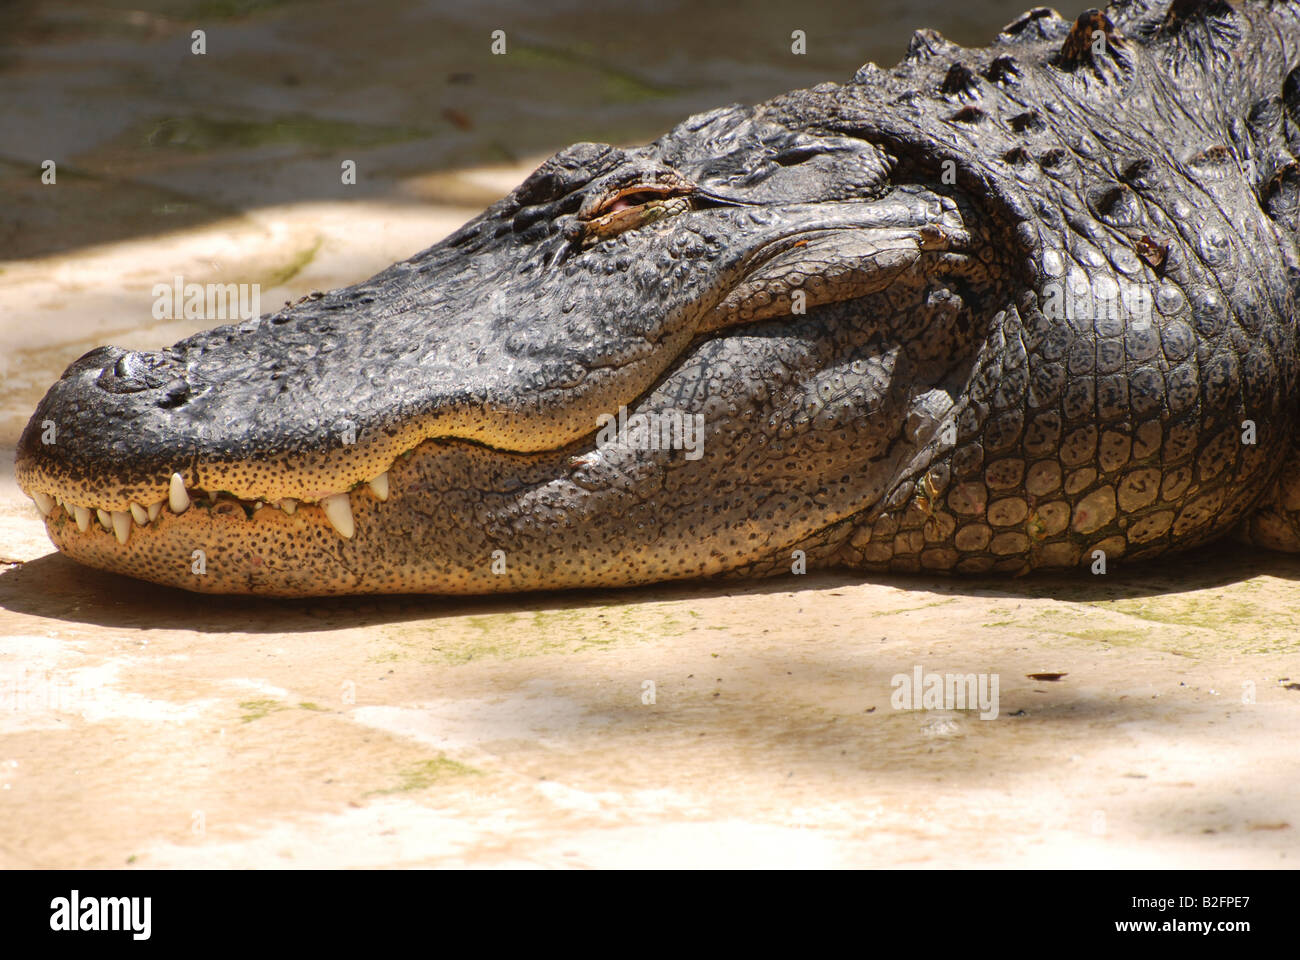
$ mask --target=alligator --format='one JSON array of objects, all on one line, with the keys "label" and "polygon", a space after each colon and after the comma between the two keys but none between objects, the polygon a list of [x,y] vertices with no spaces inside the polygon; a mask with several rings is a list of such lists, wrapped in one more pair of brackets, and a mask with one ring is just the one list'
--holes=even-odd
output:
[{"label": "alligator", "polygon": [[16,471],[59,549],[83,564],[193,591],[287,596],[411,592],[459,594],[628,585],[707,577],[756,577],[828,567],[875,573],[1010,574],[1133,563],[1235,537],[1264,549],[1300,551],[1297,300],[1300,290],[1300,10],[1288,1],[1129,0],[1067,20],[1047,7],[1030,10],[977,50],[921,29],[895,69],[864,65],[852,79],[695,115],[644,148],[580,142],[550,157],[515,190],[444,240],[356,286],[309,296],[270,315],[200,333],[158,352],[97,348],[74,362],[42,400],[20,441]]}]

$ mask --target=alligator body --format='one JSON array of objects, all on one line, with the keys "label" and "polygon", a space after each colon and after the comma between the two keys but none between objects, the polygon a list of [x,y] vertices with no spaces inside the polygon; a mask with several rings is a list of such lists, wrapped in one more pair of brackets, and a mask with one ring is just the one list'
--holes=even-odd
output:
[{"label": "alligator body", "polygon": [[643,149],[581,143],[555,154],[513,192],[447,239],[359,285],[312,297],[256,321],[218,328],[154,353],[100,348],[74,362],[42,401],[20,443],[17,472],[60,550],[88,565],[194,590],[295,595],[380,592],[462,593],[631,584],[719,575],[756,576],[813,568],[1010,574],[1153,558],[1235,534],[1268,549],[1300,550],[1296,305],[1300,187],[1300,15],[1292,3],[1133,0],[1069,20],[1039,8],[1008,25],[986,49],[965,49],[923,30],[894,70],[865,65],[852,80],[695,116]]}]

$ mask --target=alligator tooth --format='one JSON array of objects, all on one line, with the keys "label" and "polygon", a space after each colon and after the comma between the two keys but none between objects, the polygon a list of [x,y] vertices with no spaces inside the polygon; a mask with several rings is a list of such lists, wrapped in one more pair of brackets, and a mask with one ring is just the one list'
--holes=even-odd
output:
[{"label": "alligator tooth", "polygon": [[147,509],[147,516],[150,521],[156,520],[164,504],[164,501],[160,501],[150,505]]},{"label": "alligator tooth", "polygon": [[131,529],[131,524],[132,520],[131,515],[128,511],[112,511],[111,516],[113,530],[119,542],[123,545],[127,544]]},{"label": "alligator tooth", "polygon": [[184,512],[190,505],[190,499],[185,489],[183,478],[179,473],[173,473],[170,480],[169,491],[169,506],[173,512],[179,514]]},{"label": "alligator tooth", "polygon": [[129,504],[130,512],[136,523],[142,526],[147,525],[150,519],[149,515],[145,508],[133,502]]},{"label": "alligator tooth", "polygon": [[252,507],[254,513],[266,506],[266,504],[260,500],[254,502],[253,509]]},{"label": "alligator tooth", "polygon": [[112,520],[109,512],[96,507],[96,515],[102,527],[108,532],[112,532]]},{"label": "alligator tooth", "polygon": [[43,516],[49,516],[53,510],[55,505],[53,498],[46,494],[37,492],[32,497]]},{"label": "alligator tooth", "polygon": [[90,513],[89,508],[82,506],[74,506],[75,521],[80,531],[84,533],[88,531],[90,524]]},{"label": "alligator tooth", "polygon": [[321,499],[320,505],[328,520],[340,535],[348,540],[353,536],[355,531],[353,515],[350,506],[348,493],[339,493],[330,495]]},{"label": "alligator tooth", "polygon": [[369,487],[379,501],[387,501],[389,493],[389,487],[387,470],[373,479],[369,481]]},{"label": "alligator tooth", "polygon": [[296,511],[298,504],[298,500],[291,498],[283,498],[278,501],[278,505],[287,515],[291,515]]},{"label": "alligator tooth", "polygon": [[71,504],[64,502],[62,506],[69,518],[75,518],[74,508]]}]

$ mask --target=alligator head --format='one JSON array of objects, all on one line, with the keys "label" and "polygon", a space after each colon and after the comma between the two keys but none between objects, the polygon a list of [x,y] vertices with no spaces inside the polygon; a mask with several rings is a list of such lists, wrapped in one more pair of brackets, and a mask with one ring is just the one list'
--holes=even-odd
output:
[{"label": "alligator head", "polygon": [[[1265,495],[1291,437],[1295,342],[1290,330],[1293,241],[1238,169],[1198,184],[1181,155],[1233,134],[1160,75],[1213,79],[1214,57],[1176,31],[1133,41],[1095,10],[1073,25],[1037,10],[1006,29],[993,48],[968,52],[924,32],[894,72],[865,67],[852,81],[695,116],[643,149],[581,143],[557,153],[508,196],[445,240],[357,286],[307,298],[271,316],[198,334],[158,353],[99,348],[73,363],[41,402],[20,442],[17,473],[61,551],[90,565],[192,590],[293,595],[376,592],[464,593],[628,584],[723,574],[762,574],[825,563],[881,569],[1016,570],[1087,562],[1093,552],[1148,554],[1217,536]],[[1083,278],[1095,289],[1145,284],[1158,308],[1153,317],[1053,316],[1052,283]],[[1279,32],[1262,31],[1260,91],[1233,89],[1234,109],[1277,98],[1287,72]],[[1174,146],[1156,152],[1144,121],[1122,115],[1140,85]],[[1286,150],[1284,123],[1264,117],[1248,143]],[[1260,425],[1253,445],[1224,448],[1224,433],[1250,416]],[[1080,39],[1100,24],[1112,44],[1108,54]],[[1213,478],[1253,481],[1249,498]],[[1224,262],[1234,270],[1231,290],[1214,280]]]}]

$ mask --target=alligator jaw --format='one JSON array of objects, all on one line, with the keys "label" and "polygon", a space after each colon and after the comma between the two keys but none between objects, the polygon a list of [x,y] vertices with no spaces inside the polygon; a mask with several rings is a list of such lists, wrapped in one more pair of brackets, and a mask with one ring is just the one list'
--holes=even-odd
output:
[{"label": "alligator jaw", "polygon": [[[584,144],[558,155],[504,201],[442,243],[356,287],[310,298],[265,319],[209,331],[153,355],[102,347],[75,362],[40,404],[19,446],[18,480],[41,508],[55,546],[88,565],[194,590],[285,595],[378,592],[465,593],[626,583],[705,576],[753,563],[872,503],[911,446],[891,446],[901,422],[866,423],[867,409],[906,404],[870,306],[900,275],[915,278],[942,261],[962,262],[963,223],[953,201],[921,188],[884,185],[876,149],[859,141],[863,173],[825,195],[764,203],[660,174],[654,190],[633,188],[659,160]],[[602,442],[601,419],[622,413],[699,426],[699,452]],[[835,379],[851,429],[826,442],[813,419],[827,404],[822,378]],[[795,470],[772,453],[823,457],[827,469],[862,473],[828,494],[821,476]],[[762,526],[746,517],[753,500],[730,470],[747,471],[769,501]],[[789,133],[741,114],[739,120],[768,136],[789,140]],[[826,325],[822,311],[860,304]],[[811,255],[825,268],[810,278],[804,266]],[[56,442],[41,442],[53,422]]]}]

